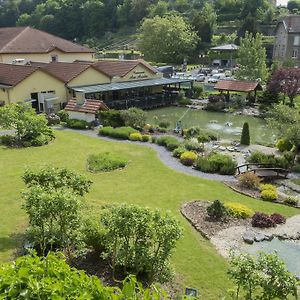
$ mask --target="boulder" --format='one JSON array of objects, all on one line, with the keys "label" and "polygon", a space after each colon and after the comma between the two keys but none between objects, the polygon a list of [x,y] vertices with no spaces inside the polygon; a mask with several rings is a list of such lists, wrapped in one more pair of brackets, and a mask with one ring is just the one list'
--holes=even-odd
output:
[{"label": "boulder", "polygon": [[245,243],[249,244],[253,244],[255,240],[255,232],[251,231],[247,231],[242,235],[244,236],[242,236]]},{"label": "boulder", "polygon": [[257,242],[261,242],[265,240],[266,240],[266,235],[262,233],[257,233],[254,238],[255,241]]}]

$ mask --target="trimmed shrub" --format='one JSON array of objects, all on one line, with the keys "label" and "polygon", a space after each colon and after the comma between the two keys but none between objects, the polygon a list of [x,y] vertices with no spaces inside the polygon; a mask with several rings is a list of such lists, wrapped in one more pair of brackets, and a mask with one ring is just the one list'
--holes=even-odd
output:
[{"label": "trimmed shrub", "polygon": [[180,162],[184,165],[188,166],[192,166],[195,162],[197,158],[197,154],[195,152],[189,151],[185,151],[187,152],[182,153],[180,157]]},{"label": "trimmed shrub", "polygon": [[197,138],[197,139],[199,143],[203,143],[210,142],[211,140],[211,138],[206,134],[200,134]]},{"label": "trimmed shrub", "polygon": [[108,172],[114,170],[123,168],[127,165],[128,161],[122,157],[116,154],[108,152],[104,152],[106,153],[95,154],[89,155],[88,159],[87,160],[87,169],[91,172]]},{"label": "trimmed shrub", "polygon": [[240,140],[241,145],[250,145],[250,138],[249,125],[246,121],[243,125],[242,133],[241,138],[241,142]]},{"label": "trimmed shrub", "polygon": [[177,103],[182,106],[190,105],[192,104],[192,100],[188,98],[184,97],[182,98],[177,100]]},{"label": "trimmed shrub", "polygon": [[258,151],[254,152],[247,158],[248,163],[249,162],[252,163],[265,164],[269,164],[274,167],[289,168],[290,164],[290,162],[284,157],[275,157],[275,155],[268,155]]},{"label": "trimmed shrub", "polygon": [[125,124],[122,118],[121,117],[121,113],[120,111],[111,109],[112,110],[104,111],[100,111],[99,114],[100,121],[103,126],[120,127],[124,126]]},{"label": "trimmed shrub", "polygon": [[197,169],[204,172],[211,173],[218,173],[224,175],[234,175],[236,171],[236,163],[230,156],[217,153],[213,153],[206,157],[198,157],[197,161],[196,162],[196,169]]},{"label": "trimmed shrub", "polygon": [[196,139],[190,139],[192,140],[188,140],[184,142],[184,147],[189,151],[203,152],[204,150],[204,146],[202,144],[198,143]]},{"label": "trimmed shrub", "polygon": [[164,121],[160,121],[158,124],[159,127],[161,128],[165,128],[166,129],[170,126],[170,122],[166,120],[162,120]]},{"label": "trimmed shrub", "polygon": [[151,135],[143,134],[142,137],[142,142],[149,142],[151,139]]},{"label": "trimmed shrub", "polygon": [[58,117],[59,117],[61,122],[67,122],[69,118],[69,116],[68,112],[64,110],[61,110],[57,112]]},{"label": "trimmed shrub", "polygon": [[228,202],[230,203],[226,203],[225,206],[228,212],[228,214],[236,218],[246,219],[247,218],[251,217],[254,213],[251,209],[244,205],[239,203],[233,202]]},{"label": "trimmed shrub", "polygon": [[207,214],[212,218],[218,220],[225,218],[228,214],[228,212],[226,208],[223,203],[219,200],[215,200],[207,209]]},{"label": "trimmed shrub", "polygon": [[288,140],[284,139],[279,139],[276,144],[276,146],[280,152],[290,151],[291,150],[293,146]]},{"label": "trimmed shrub", "polygon": [[266,228],[274,227],[275,225],[274,221],[271,218],[271,217],[266,214],[258,212],[257,212],[253,215],[251,223],[253,227]]},{"label": "trimmed shrub", "polygon": [[275,224],[284,224],[286,222],[286,218],[282,215],[277,213],[275,213],[270,216],[270,217]]},{"label": "trimmed shrub", "polygon": [[121,111],[121,117],[125,124],[125,126],[132,127],[137,129],[141,129],[145,126],[146,122],[146,113],[141,109],[134,107]]},{"label": "trimmed shrub", "polygon": [[278,195],[276,191],[270,190],[265,190],[261,191],[260,195],[263,200],[272,202],[276,200],[277,200]]},{"label": "trimmed shrub", "polygon": [[142,134],[139,132],[133,132],[135,133],[131,133],[129,137],[129,140],[134,141],[142,141]]},{"label": "trimmed shrub", "polygon": [[277,192],[277,190],[276,186],[275,186],[271,184],[261,184],[259,187],[261,191],[267,190],[271,190],[272,191]]},{"label": "trimmed shrub", "polygon": [[241,174],[238,178],[239,185],[242,187],[248,188],[251,189],[256,189],[258,188],[261,181],[261,179],[255,174],[251,172],[249,172],[247,173]]},{"label": "trimmed shrub", "polygon": [[69,119],[66,121],[66,125],[68,128],[77,129],[89,129],[90,127],[90,123],[84,120],[73,119]]},{"label": "trimmed shrub", "polygon": [[184,131],[184,136],[189,139],[190,138],[199,136],[199,135],[201,131],[200,127],[194,126],[189,128],[185,130]]},{"label": "trimmed shrub", "polygon": [[180,145],[180,146],[173,150],[172,155],[177,158],[181,158],[180,157],[186,150],[186,148],[182,145]]},{"label": "trimmed shrub", "polygon": [[158,138],[157,138],[156,142],[158,145],[166,147],[169,151],[172,151],[178,147],[179,147],[180,143],[180,141],[176,140],[178,139],[172,136],[163,136]]},{"label": "trimmed shrub", "polygon": [[130,127],[121,127],[117,128],[109,127],[104,127],[99,130],[99,134],[105,136],[107,136],[118,139],[125,139],[123,140],[129,139],[130,134],[138,132],[138,131]]},{"label": "trimmed shrub", "polygon": [[288,196],[290,197],[286,197],[284,200],[284,204],[285,203],[292,206],[296,206],[298,203],[298,199],[295,197]]}]

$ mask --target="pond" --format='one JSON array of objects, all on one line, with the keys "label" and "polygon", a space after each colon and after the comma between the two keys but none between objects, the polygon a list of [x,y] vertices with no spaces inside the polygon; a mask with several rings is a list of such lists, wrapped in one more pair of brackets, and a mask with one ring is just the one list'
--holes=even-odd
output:
[{"label": "pond", "polygon": [[210,112],[202,110],[189,109],[182,107],[167,107],[158,109],[147,111],[147,122],[151,124],[157,124],[158,121],[166,120],[171,123],[171,128],[175,128],[176,122],[181,118],[183,128],[188,128],[194,126],[198,126],[205,129],[210,129],[216,131],[220,138],[235,140],[240,140],[243,123],[248,121],[250,130],[251,143],[266,144],[274,143],[277,137],[267,128],[265,120],[256,117],[236,115],[229,113]]},{"label": "pond", "polygon": [[251,245],[245,245],[243,250],[253,255],[257,255],[261,251],[268,253],[276,253],[285,263],[289,271],[296,275],[300,279],[300,262],[299,258],[300,254],[300,241],[297,242],[285,240],[280,240],[277,238],[275,238],[271,241],[256,242]]}]

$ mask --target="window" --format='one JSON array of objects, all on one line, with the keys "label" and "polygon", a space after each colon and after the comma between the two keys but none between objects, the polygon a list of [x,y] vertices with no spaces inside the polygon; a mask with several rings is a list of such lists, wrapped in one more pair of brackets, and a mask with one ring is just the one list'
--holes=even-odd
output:
[{"label": "window", "polygon": [[294,35],[294,44],[292,45],[296,46],[299,46],[300,44],[300,35],[296,35],[295,37]]},{"label": "window", "polygon": [[292,58],[298,58],[299,51],[297,50],[299,49],[293,49],[292,56]]},{"label": "window", "polygon": [[51,55],[51,61],[53,62],[57,62],[58,60],[58,55]]}]

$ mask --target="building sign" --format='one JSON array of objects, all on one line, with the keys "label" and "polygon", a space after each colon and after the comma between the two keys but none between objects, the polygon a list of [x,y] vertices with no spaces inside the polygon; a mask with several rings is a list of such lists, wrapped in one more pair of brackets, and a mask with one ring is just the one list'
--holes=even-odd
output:
[{"label": "building sign", "polygon": [[145,71],[134,71],[132,75],[131,75],[129,79],[145,79],[149,77]]}]

